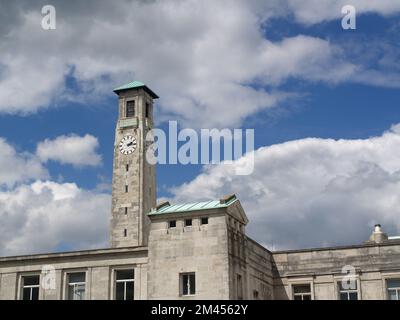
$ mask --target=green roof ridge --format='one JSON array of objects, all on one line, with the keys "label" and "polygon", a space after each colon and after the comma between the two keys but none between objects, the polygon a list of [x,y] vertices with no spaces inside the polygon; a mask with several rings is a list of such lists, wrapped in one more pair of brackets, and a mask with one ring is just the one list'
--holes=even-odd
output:
[{"label": "green roof ridge", "polygon": [[135,80],[120,86],[114,89],[114,91],[124,90],[129,89],[141,87],[145,86],[145,84],[140,81]]},{"label": "green roof ridge", "polygon": [[151,215],[157,215],[173,213],[178,213],[194,211],[200,211],[212,209],[223,208],[227,207],[234,202],[238,200],[236,196],[231,196],[226,203],[221,203],[220,200],[213,200],[194,202],[186,203],[172,204],[164,205],[156,209],[152,209],[152,211],[146,214]]},{"label": "green roof ridge", "polygon": [[120,86],[114,89],[113,91],[118,94],[121,91],[132,89],[135,89],[142,88],[154,99],[160,98],[157,95],[142,82],[137,80],[135,80]]}]

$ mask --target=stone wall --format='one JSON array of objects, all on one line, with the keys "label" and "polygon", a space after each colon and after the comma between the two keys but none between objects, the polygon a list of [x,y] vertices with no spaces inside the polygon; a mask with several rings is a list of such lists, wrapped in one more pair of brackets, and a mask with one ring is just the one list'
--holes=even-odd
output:
[{"label": "stone wall", "polygon": [[[170,214],[152,218],[149,242],[148,295],[150,299],[229,299],[228,246],[226,220],[224,212],[219,213],[212,210],[206,213],[202,212],[179,213],[175,215]],[[180,274],[194,271],[196,278],[196,295],[181,297],[180,292]],[[192,218],[193,225],[189,227],[184,227],[184,219]],[[168,228],[168,220],[176,220],[176,228]],[[204,225],[199,224],[201,217],[208,217],[208,224]]]},{"label": "stone wall", "polygon": [[55,289],[50,289],[42,286],[39,291],[39,298],[46,300],[57,300],[66,299],[66,293],[67,289],[66,280],[67,273],[72,272],[86,272],[86,300],[114,299],[114,278],[113,274],[116,269],[129,269],[133,268],[135,271],[135,299],[147,299],[147,247],[140,247],[136,248],[110,249],[83,251],[69,253],[47,254],[18,257],[0,258],[0,300],[13,300],[21,298],[21,277],[25,275],[40,275],[43,281],[42,266],[51,266],[55,271]]},{"label": "stone wall", "polygon": [[293,295],[292,288],[293,284],[308,283],[311,285],[313,299],[319,300],[324,299],[339,299],[338,284],[346,276],[346,272],[343,272],[343,267],[350,266],[354,267],[357,284],[358,299],[368,300],[369,299],[387,299],[386,280],[392,278],[400,279],[400,241],[380,244],[368,244],[357,246],[342,247],[321,249],[297,250],[273,253],[274,271],[274,293],[275,299],[292,299]]}]

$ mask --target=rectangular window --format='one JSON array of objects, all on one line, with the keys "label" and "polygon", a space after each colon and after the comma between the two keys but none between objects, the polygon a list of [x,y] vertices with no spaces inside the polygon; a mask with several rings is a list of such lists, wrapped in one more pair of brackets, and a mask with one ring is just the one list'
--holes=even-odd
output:
[{"label": "rectangular window", "polygon": [[358,300],[357,282],[355,280],[354,282],[349,284],[349,287],[343,287],[343,284],[341,280],[338,284],[339,294],[340,301],[341,300]]},{"label": "rectangular window", "polygon": [[192,219],[185,219],[185,226],[192,226]]},{"label": "rectangular window", "polygon": [[127,237],[127,229],[124,229],[124,237]]},{"label": "rectangular window", "polygon": [[400,300],[400,279],[387,279],[386,281],[387,287],[388,300]]},{"label": "rectangular window", "polygon": [[253,293],[253,298],[254,300],[258,300],[259,298],[259,292],[256,290],[254,290]]},{"label": "rectangular window", "polygon": [[80,272],[76,273],[71,273],[67,275],[68,277],[68,299],[71,300],[85,300],[85,280],[86,276],[85,272]]},{"label": "rectangular window", "polygon": [[128,193],[128,185],[125,185],[125,193]]},{"label": "rectangular window", "polygon": [[195,295],[195,273],[184,273],[180,275],[181,290],[180,294],[183,296]]},{"label": "rectangular window", "polygon": [[134,270],[132,269],[130,270],[117,270],[115,274],[116,279],[115,288],[115,299],[118,300],[134,300]]},{"label": "rectangular window", "polygon": [[126,104],[126,118],[133,117],[135,116],[135,101],[127,101]]},{"label": "rectangular window", "polygon": [[292,286],[293,292],[293,299],[296,300],[311,300],[312,295],[311,294],[311,285],[309,284],[300,284],[298,285],[294,285]]},{"label": "rectangular window", "polygon": [[39,298],[40,279],[40,275],[34,275],[30,276],[23,276],[22,279],[22,300],[38,300]]},{"label": "rectangular window", "polygon": [[129,214],[128,213],[128,208],[126,207],[125,206],[124,211],[125,215]]},{"label": "rectangular window", "polygon": [[237,277],[237,296],[238,300],[242,300],[243,298],[243,291],[242,276],[238,274]]},{"label": "rectangular window", "polygon": [[176,220],[173,220],[169,221],[169,228],[175,228],[176,226]]},{"label": "rectangular window", "polygon": [[205,217],[201,218],[201,224],[203,225],[208,224],[208,217]]},{"label": "rectangular window", "polygon": [[126,164],[126,172],[130,171],[129,170],[129,164]]},{"label": "rectangular window", "polygon": [[145,105],[145,116],[146,118],[150,118],[150,105],[151,104],[147,103]]}]

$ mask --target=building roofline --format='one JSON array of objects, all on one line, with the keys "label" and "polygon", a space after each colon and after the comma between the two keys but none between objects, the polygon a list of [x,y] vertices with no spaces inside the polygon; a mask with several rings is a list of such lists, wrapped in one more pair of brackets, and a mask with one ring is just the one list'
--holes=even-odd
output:
[{"label": "building roofline", "polygon": [[255,240],[246,235],[247,240],[248,240],[259,247],[265,250],[269,253],[271,254],[274,253],[274,252],[270,250],[263,245],[258,242]]},{"label": "building roofline", "polygon": [[275,251],[271,251],[272,254],[276,254],[297,253],[305,252],[320,251],[338,250],[353,249],[361,248],[376,247],[380,247],[387,246],[400,245],[400,240],[391,240],[381,243],[374,243],[374,242],[355,245],[329,246],[331,247],[317,247],[311,248],[297,249],[279,250]]},{"label": "building roofline", "polygon": [[26,255],[0,257],[0,264],[5,262],[18,261],[30,260],[37,259],[35,260],[54,258],[60,258],[77,256],[81,257],[82,256],[95,256],[101,254],[131,253],[134,252],[147,252],[148,248],[147,246],[139,246],[135,247],[131,247],[111,248],[106,248],[86,250],[72,251],[63,252],[45,253]]},{"label": "building roofline", "polygon": [[159,216],[170,214],[183,214],[191,212],[200,211],[204,211],[216,209],[226,208],[239,200],[235,195],[233,195],[226,199],[212,200],[197,202],[184,203],[176,204],[171,205],[168,201],[163,202],[146,214],[150,217]]},{"label": "building roofline", "polygon": [[113,90],[114,93],[118,94],[121,92],[130,90],[139,89],[143,88],[153,99],[157,99],[160,97],[155,93],[148,87],[143,83],[139,81],[133,81],[131,82],[118,87]]}]

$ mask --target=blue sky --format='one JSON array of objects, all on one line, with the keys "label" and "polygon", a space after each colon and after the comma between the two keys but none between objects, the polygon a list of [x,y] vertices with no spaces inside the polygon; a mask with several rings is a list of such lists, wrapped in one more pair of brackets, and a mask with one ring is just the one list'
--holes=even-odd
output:
[{"label": "blue sky", "polygon": [[[26,4],[16,18],[14,28],[9,20],[0,30],[4,45],[1,56],[0,91],[0,136],[21,161],[34,161],[42,172],[23,178],[22,174],[8,183],[0,176],[1,192],[18,195],[20,191],[38,181],[50,181],[55,184],[48,188],[56,196],[55,186],[65,187],[65,183],[73,184],[79,190],[68,198],[80,197],[81,202],[106,203],[110,192],[115,124],[117,115],[117,96],[111,91],[114,87],[135,79],[143,81],[160,96],[155,115],[160,119],[158,126],[166,130],[168,119],[178,120],[182,127],[207,128],[251,128],[255,130],[255,147],[265,154],[266,159],[282,156],[281,163],[295,163],[299,156],[316,164],[324,163],[324,171],[318,179],[326,181],[316,190],[311,182],[317,174],[310,168],[293,165],[274,167],[277,173],[294,170],[293,181],[282,176],[280,192],[267,183],[274,179],[267,170],[270,164],[263,162],[250,182],[242,183],[261,184],[253,195],[237,189],[248,215],[257,222],[249,226],[250,234],[266,245],[282,241],[282,247],[328,245],[365,241],[374,222],[384,220],[390,233],[400,233],[400,223],[394,212],[387,214],[379,210],[392,210],[400,200],[396,194],[391,195],[393,202],[365,215],[357,194],[371,195],[372,189],[364,186],[354,192],[354,198],[348,198],[348,191],[332,191],[336,200],[321,202],[328,189],[341,177],[356,180],[371,174],[369,182],[386,175],[391,190],[398,190],[396,157],[384,148],[397,142],[397,131],[389,129],[400,122],[400,68],[398,63],[400,56],[400,6],[388,1],[369,10],[359,5],[356,30],[342,30],[340,11],[333,14],[325,6],[316,16],[304,14],[308,4],[288,5],[288,11],[283,12],[278,2],[266,7],[255,1],[247,5],[237,3],[228,9],[232,22],[222,22],[209,13],[203,26],[201,16],[214,8],[195,7],[192,25],[188,23],[189,9],[185,7],[173,16],[168,5],[157,3],[135,7],[137,2],[123,1],[111,10],[105,2],[89,3],[85,9],[75,3],[67,7],[55,1],[59,26],[53,31],[35,30],[30,43],[24,43],[25,32],[41,18],[39,0],[36,5]],[[213,184],[207,189],[195,177],[209,177],[220,168],[204,168],[200,165],[159,165],[157,169],[158,197],[170,197],[173,201],[191,201],[200,198],[217,197],[236,189],[226,181]],[[50,156],[40,156],[36,151],[39,143],[73,135],[80,137],[89,135],[97,139],[98,147],[89,147],[88,162],[80,164]],[[25,245],[36,236],[15,244],[10,242],[1,248],[5,253],[103,246],[105,236],[93,233],[79,243],[72,241],[76,233],[60,232],[35,242],[35,248]],[[323,214],[317,219],[315,210],[330,212],[355,212],[350,222],[361,221],[357,230],[335,231],[328,227],[340,223]],[[128,32],[124,41],[148,45],[127,45],[119,46],[120,27],[134,28],[149,12],[158,15],[161,22],[146,26],[140,35]],[[293,241],[284,240],[297,224],[308,226],[311,219],[319,221],[322,230],[331,234],[325,238],[295,232]],[[300,193],[306,198],[307,206],[300,208],[294,223],[282,224],[294,216],[283,213],[294,205],[282,206],[283,201],[297,201]],[[300,154],[291,154],[287,149],[293,141],[299,151],[308,142],[307,138],[317,138],[315,150],[308,146]],[[389,188],[386,184],[376,190],[377,203],[388,197]],[[132,15],[133,25],[124,26],[118,19],[123,10]],[[308,192],[289,192],[285,185],[308,185]],[[318,160],[319,153],[326,155],[328,146],[332,145],[332,160]],[[6,219],[8,210],[0,198],[0,218]],[[27,228],[23,221],[10,219],[10,225]],[[103,19],[115,24],[115,30],[100,23]],[[346,209],[333,205],[335,201],[347,203]],[[329,139],[343,140],[345,148]],[[365,147],[353,147],[353,138]],[[196,197],[193,190],[202,190],[206,192]],[[93,154],[101,157],[101,163],[92,159]],[[256,203],[267,210],[262,215]],[[17,82],[23,90],[13,91]],[[265,180],[257,178],[261,174],[269,178]],[[106,221],[98,231],[106,230]],[[83,223],[78,216],[73,223]],[[243,182],[234,176],[231,181]],[[365,161],[371,166],[365,170]],[[190,51],[198,45],[198,51]]]}]

